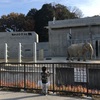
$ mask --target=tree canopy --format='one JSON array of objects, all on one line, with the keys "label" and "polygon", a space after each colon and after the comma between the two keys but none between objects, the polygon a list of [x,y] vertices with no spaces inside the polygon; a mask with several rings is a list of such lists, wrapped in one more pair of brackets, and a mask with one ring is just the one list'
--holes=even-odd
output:
[{"label": "tree canopy", "polygon": [[34,26],[34,20],[31,19],[27,17],[26,19],[26,16],[23,14],[22,14],[14,13],[14,12],[7,15],[8,16],[5,15],[1,16],[0,23],[0,29],[1,27],[0,31],[5,31],[6,28],[9,28],[13,30],[14,31],[29,31],[30,29],[30,31],[34,30],[33,24]]},{"label": "tree canopy", "polygon": [[39,41],[43,42],[48,41],[48,30],[43,27],[48,26],[48,21],[52,21],[54,16],[55,16],[56,20],[62,20],[67,19],[78,18],[82,17],[82,13],[81,10],[77,9],[79,8],[74,8],[72,11],[67,7],[63,5],[60,4],[52,5],[52,3],[48,3],[50,4],[44,4],[41,9],[37,10],[38,9],[33,8],[30,10],[29,11],[26,16],[24,14],[20,13],[21,14],[15,13],[14,12],[7,15],[5,15],[1,16],[0,21],[0,31],[5,31],[5,27],[6,29],[7,27],[13,30],[14,31],[36,31],[39,36],[40,41],[39,39]]}]

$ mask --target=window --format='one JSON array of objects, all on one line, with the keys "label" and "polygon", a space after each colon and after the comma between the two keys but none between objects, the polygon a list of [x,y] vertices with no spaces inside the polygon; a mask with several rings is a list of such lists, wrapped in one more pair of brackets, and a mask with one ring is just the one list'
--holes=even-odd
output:
[{"label": "window", "polygon": [[32,35],[32,33],[28,33],[28,35]]},{"label": "window", "polygon": [[31,49],[25,49],[25,51],[31,51]]}]

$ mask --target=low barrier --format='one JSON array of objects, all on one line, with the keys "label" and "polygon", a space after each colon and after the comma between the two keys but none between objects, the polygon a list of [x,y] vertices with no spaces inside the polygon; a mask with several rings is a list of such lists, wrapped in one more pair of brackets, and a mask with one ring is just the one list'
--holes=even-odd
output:
[{"label": "low barrier", "polygon": [[98,63],[0,63],[0,88],[6,87],[9,88],[14,88],[28,90],[34,90],[36,91],[41,90],[42,85],[41,80],[41,70],[42,66],[46,66],[48,71],[50,72],[50,75],[48,85],[49,91],[50,91],[62,94],[75,93],[79,94],[94,95],[99,95],[100,93],[100,64]]}]

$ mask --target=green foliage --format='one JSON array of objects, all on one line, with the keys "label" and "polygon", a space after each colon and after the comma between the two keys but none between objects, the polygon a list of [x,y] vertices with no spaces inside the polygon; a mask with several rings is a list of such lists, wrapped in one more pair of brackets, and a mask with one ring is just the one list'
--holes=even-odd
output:
[{"label": "green foliage", "polygon": [[51,21],[53,18],[54,14],[53,9],[51,5],[52,4],[44,4],[40,10],[38,10],[35,16],[35,30],[39,35],[40,39],[39,37],[40,41],[48,41],[48,30],[43,27],[48,26],[48,21]]},{"label": "green foliage", "polygon": [[26,16],[27,18],[35,20],[34,19],[34,17],[36,13],[38,10],[34,8],[30,10],[29,11]]},{"label": "green foliage", "polygon": [[55,6],[55,15],[57,20],[60,20],[69,19],[70,15],[70,12],[65,6],[58,4]]}]

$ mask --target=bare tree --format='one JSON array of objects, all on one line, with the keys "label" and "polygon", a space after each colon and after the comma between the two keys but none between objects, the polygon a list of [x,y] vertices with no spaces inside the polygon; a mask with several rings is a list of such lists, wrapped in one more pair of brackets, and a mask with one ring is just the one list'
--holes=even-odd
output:
[{"label": "bare tree", "polygon": [[83,15],[82,11],[78,8],[74,6],[75,7],[68,7],[68,8],[72,14],[73,13],[75,16],[75,17],[80,18],[84,17],[83,16]]}]

